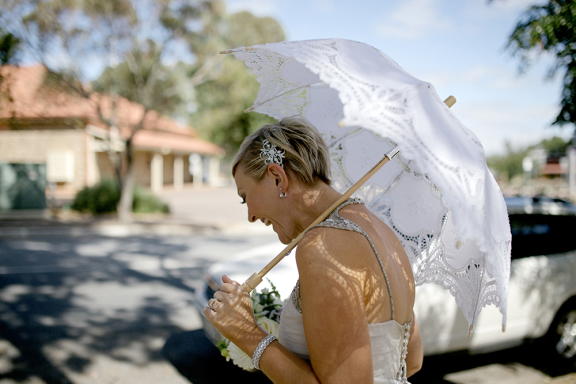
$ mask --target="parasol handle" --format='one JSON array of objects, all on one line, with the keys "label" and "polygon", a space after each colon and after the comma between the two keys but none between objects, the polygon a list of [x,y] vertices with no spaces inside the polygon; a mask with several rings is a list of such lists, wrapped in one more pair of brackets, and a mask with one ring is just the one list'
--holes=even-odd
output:
[{"label": "parasol handle", "polygon": [[[393,158],[399,151],[398,147],[394,147],[390,152],[386,153],[384,157],[358,181],[351,187],[335,202],[325,211],[311,224],[293,240],[272,260],[259,272],[252,274],[242,285],[245,291],[249,293],[257,287],[261,283],[264,276],[287,255],[291,252],[294,247],[299,243],[308,230],[320,223],[333,211],[341,204],[349,198],[355,192],[385,164]],[[444,101],[447,106],[451,107],[456,101],[455,97],[451,96]]]}]

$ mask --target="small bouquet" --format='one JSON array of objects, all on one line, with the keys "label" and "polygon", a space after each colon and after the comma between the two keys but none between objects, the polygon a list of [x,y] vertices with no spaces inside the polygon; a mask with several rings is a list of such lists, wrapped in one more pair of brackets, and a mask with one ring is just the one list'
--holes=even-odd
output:
[{"label": "small bouquet", "polygon": [[[280,295],[273,283],[268,279],[271,289],[264,288],[258,294],[255,289],[251,294],[252,306],[255,317],[256,323],[269,333],[277,337],[279,328],[280,314],[283,303],[281,300]],[[227,361],[231,359],[234,364],[248,371],[254,371],[255,369],[252,362],[252,358],[245,353],[228,339],[223,339],[216,344],[220,351]]]}]

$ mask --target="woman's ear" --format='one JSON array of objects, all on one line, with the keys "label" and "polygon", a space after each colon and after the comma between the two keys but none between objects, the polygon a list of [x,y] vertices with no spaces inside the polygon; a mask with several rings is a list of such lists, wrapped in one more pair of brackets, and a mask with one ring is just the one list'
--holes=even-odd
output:
[{"label": "woman's ear", "polygon": [[289,183],[289,179],[287,174],[283,167],[275,163],[272,163],[267,165],[267,175],[274,179],[276,187],[281,188],[285,192]]}]

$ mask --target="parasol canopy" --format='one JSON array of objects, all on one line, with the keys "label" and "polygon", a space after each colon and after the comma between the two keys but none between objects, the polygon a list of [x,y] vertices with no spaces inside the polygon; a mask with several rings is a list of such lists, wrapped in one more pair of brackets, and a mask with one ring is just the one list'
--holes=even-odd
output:
[{"label": "parasol canopy", "polygon": [[333,187],[342,194],[376,164],[385,155],[396,147],[401,151],[385,167],[369,179],[354,195],[363,199],[369,209],[394,230],[410,259],[416,284],[435,283],[450,291],[469,323],[471,330],[481,308],[489,304],[497,305],[503,316],[503,327],[506,322],[506,303],[510,270],[511,235],[506,206],[500,190],[487,167],[483,147],[473,132],[461,123],[439,97],[431,84],[417,79],[405,71],[384,53],[366,44],[342,39],[326,39],[266,44],[226,51],[244,61],[256,74],[261,87],[253,107],[248,109],[279,119],[290,116],[302,116],[316,126],[329,146]]}]

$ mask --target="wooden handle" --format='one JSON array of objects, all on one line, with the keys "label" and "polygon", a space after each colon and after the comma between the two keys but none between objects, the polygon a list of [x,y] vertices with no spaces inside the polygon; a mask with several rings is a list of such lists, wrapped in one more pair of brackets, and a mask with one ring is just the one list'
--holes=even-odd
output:
[{"label": "wooden handle", "polygon": [[[400,150],[396,147],[389,152],[371,169],[359,180],[351,187],[335,202],[301,233],[259,272],[252,275],[242,284],[242,287],[249,293],[257,287],[262,281],[264,276],[288,254],[300,241],[308,230],[321,222],[333,211],[341,204],[345,201],[365,183],[370,178],[385,164],[393,158]],[[449,96],[444,102],[449,108],[457,101],[453,96]]]}]

